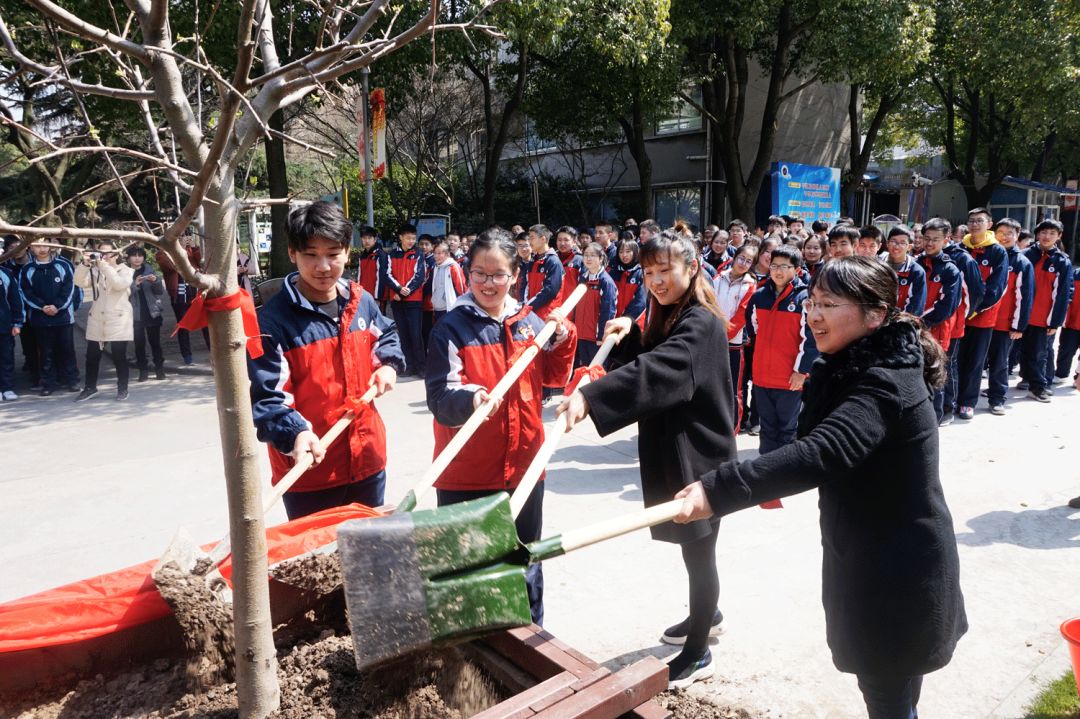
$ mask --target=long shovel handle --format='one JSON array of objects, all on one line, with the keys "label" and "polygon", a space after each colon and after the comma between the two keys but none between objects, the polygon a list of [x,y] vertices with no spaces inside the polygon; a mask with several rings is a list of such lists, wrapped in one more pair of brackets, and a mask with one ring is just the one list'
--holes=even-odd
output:
[{"label": "long shovel handle", "polygon": [[683,499],[676,499],[634,513],[621,516],[585,527],[565,532],[561,535],[537,541],[527,545],[532,562],[559,556],[568,552],[641,529],[664,523],[671,520],[677,515],[683,504]]},{"label": "long shovel handle", "polygon": [[[264,503],[263,514],[267,514],[277,503],[281,498],[313,464],[315,457],[308,451],[296,463],[290,470],[273,488],[267,499]],[[351,424],[355,418],[355,413],[350,409],[319,439],[320,448],[325,452],[333,443]],[[225,559],[231,552],[231,535],[226,535],[217,545],[210,550],[209,555],[215,566]],[[360,403],[369,404],[377,395],[377,387],[373,386],[360,398]]]},{"label": "long shovel handle", "polygon": [[[560,443],[563,436],[571,431],[562,418],[558,418],[545,428],[545,441],[535,456],[510,498],[511,516],[516,519],[520,513],[538,482],[540,477]],[[615,344],[615,336],[611,336],[600,346],[589,367],[601,365],[607,358]],[[590,382],[589,377],[585,374],[578,384],[579,388]]]},{"label": "long shovel handle", "polygon": [[[290,470],[273,488],[264,505],[264,514],[268,513],[281,498],[312,465],[315,457],[308,451],[296,463]],[[355,413],[350,410],[337,421],[319,440],[320,447],[325,452],[334,442],[351,424],[355,418]],[[372,386],[360,399],[361,404],[369,404],[376,396],[378,387]]]},{"label": "long shovel handle", "polygon": [[[419,482],[400,502],[395,511],[400,512],[410,511],[415,508],[422,497],[426,494],[479,427],[488,417],[496,405],[517,381],[550,338],[556,331],[557,323],[556,319],[549,319],[530,345],[489,393],[489,399],[478,407],[461,427],[443,450],[434,460]],[[587,288],[585,284],[579,284],[559,309],[564,315],[569,313],[585,293]]]}]

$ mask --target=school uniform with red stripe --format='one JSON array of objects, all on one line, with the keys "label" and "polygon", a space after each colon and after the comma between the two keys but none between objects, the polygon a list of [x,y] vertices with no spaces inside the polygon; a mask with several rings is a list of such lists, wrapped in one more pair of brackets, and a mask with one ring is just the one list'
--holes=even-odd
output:
[{"label": "school uniform with red stripe", "polygon": [[578,302],[574,315],[574,322],[577,328],[579,342],[594,342],[602,340],[605,324],[616,316],[618,290],[614,281],[607,272],[602,270],[596,275],[591,275],[586,272],[581,275],[579,282],[586,285],[587,289],[585,296]]},{"label": "school uniform with red stripe", "polygon": [[954,244],[944,247],[942,251],[951,258],[961,273],[961,289],[960,302],[955,313],[951,329],[951,340],[960,339],[965,335],[966,320],[970,308],[980,306],[985,288],[979,266],[965,248],[958,244]]},{"label": "school uniform with red stripe", "polygon": [[747,309],[747,330],[757,347],[753,360],[753,381],[757,387],[789,390],[791,375],[796,372],[807,374],[818,354],[813,334],[808,327],[803,304],[808,297],[806,285],[797,277],[778,293],[775,284],[770,280],[753,293]]},{"label": "school uniform with red stripe", "polygon": [[626,316],[636,320],[645,310],[647,298],[647,291],[645,286],[643,270],[639,263],[627,268],[620,263],[609,270],[618,290],[618,295],[616,309],[617,316]]},{"label": "school uniform with red stripe", "polygon": [[1068,256],[1056,248],[1048,252],[1044,252],[1036,245],[1025,250],[1025,255],[1034,267],[1034,297],[1030,320],[1030,326],[1046,328],[1060,328],[1065,320],[1073,287],[1073,266]]},{"label": "school uniform with red stripe", "polygon": [[1003,332],[1023,332],[1028,325],[1034,297],[1034,268],[1026,256],[1015,248],[1007,250],[1008,266],[1008,273],[1005,290],[998,306],[994,329]]},{"label": "school uniform with red stripe", "polygon": [[903,266],[896,270],[898,278],[898,290],[897,309],[918,316],[922,314],[926,304],[927,284],[926,273],[922,267],[914,258],[909,256],[905,260]]},{"label": "school uniform with red stripe", "polygon": [[388,260],[386,252],[376,244],[371,250],[361,252],[359,261],[358,282],[362,288],[378,300],[388,299],[383,275],[387,274]]},{"label": "school uniform with red stripe", "polygon": [[[428,351],[426,383],[427,405],[432,414],[435,439],[434,455],[438,455],[472,414],[474,394],[480,389],[490,391],[506,373],[515,360],[534,340],[545,324],[528,306],[523,306],[508,296],[500,317],[495,319],[475,304],[472,294],[468,292],[432,330]],[[557,345],[547,344],[518,381],[512,385],[498,408],[480,427],[434,485],[443,490],[511,490],[516,487],[544,439],[542,416],[543,387],[563,387],[569,379],[576,346],[576,330],[571,324],[569,338]]]},{"label": "school uniform with red stripe", "polygon": [[959,268],[947,254],[942,252],[933,257],[923,254],[918,257],[918,261],[925,273],[927,286],[926,303],[921,319],[942,348],[947,350],[951,342],[953,320],[958,308],[962,292],[962,280]]},{"label": "school uniform with red stripe", "polygon": [[[417,302],[422,302],[423,296],[418,290],[423,287],[426,275],[426,264],[420,250],[415,246],[407,251],[399,247],[393,249],[387,253],[388,260],[387,267],[388,271],[384,273],[384,282],[387,287],[389,299],[396,301]],[[403,299],[398,294],[402,288],[407,288],[410,292],[409,296]]]},{"label": "school uniform with red stripe", "polygon": [[564,269],[555,250],[550,248],[544,254],[534,258],[528,265],[525,290],[525,302],[541,319],[546,320],[550,312],[562,305],[562,290],[564,283]]},{"label": "school uniform with red stripe", "polygon": [[579,283],[579,277],[583,276],[586,272],[582,256],[576,252],[565,253],[557,253],[559,259],[563,266],[564,275],[558,303],[561,306]]},{"label": "school uniform with red stripe", "polygon": [[[358,400],[367,390],[371,372],[383,365],[390,365],[400,373],[406,368],[395,324],[380,312],[373,298],[356,283],[341,280],[338,285],[339,321],[335,321],[312,305],[297,289],[298,272],[286,276],[281,290],[257,311],[262,338],[263,356],[248,360],[253,416],[259,440],[268,443],[273,484],[280,480],[296,462],[290,455],[298,433],[309,429],[321,437],[336,423],[350,400]],[[328,448],[323,462],[304,473],[290,492],[317,491],[358,481],[386,468],[385,428],[373,402],[356,408],[357,416],[344,436]]]},{"label": "school uniform with red stripe", "polygon": [[966,319],[966,325],[975,328],[993,328],[996,322],[1001,300],[1007,286],[1009,273],[1009,261],[1008,254],[1004,247],[995,241],[984,245],[967,249],[979,270],[984,289],[981,300],[977,304],[973,303]]}]

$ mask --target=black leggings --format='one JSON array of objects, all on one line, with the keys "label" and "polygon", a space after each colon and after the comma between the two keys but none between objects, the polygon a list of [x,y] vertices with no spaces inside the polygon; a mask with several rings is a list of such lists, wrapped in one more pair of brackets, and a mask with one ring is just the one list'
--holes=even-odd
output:
[{"label": "black leggings", "polygon": [[681,549],[689,580],[689,625],[687,639],[683,652],[689,654],[702,654],[707,648],[711,623],[716,609],[719,596],[719,584],[715,553],[719,524],[712,524],[712,531],[703,538],[681,544]]},{"label": "black leggings", "polygon": [[[127,341],[114,341],[108,343],[111,357],[117,370],[118,391],[126,391],[128,386],[129,368],[126,359]],[[87,348],[85,382],[85,388],[96,390],[103,343],[95,341],[87,341]]]}]

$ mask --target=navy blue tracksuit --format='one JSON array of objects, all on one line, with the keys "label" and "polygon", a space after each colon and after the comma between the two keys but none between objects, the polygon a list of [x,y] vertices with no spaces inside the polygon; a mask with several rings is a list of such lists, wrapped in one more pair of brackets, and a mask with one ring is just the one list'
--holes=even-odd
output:
[{"label": "navy blue tracksuit", "polygon": [[[79,381],[74,345],[74,314],[79,291],[74,282],[74,269],[70,262],[61,257],[44,263],[34,260],[23,267],[19,277],[19,289],[27,312],[28,322],[34,329],[38,347],[42,384],[47,391],[61,385],[78,388]],[[58,312],[50,317],[42,309],[50,305],[55,306]]]}]

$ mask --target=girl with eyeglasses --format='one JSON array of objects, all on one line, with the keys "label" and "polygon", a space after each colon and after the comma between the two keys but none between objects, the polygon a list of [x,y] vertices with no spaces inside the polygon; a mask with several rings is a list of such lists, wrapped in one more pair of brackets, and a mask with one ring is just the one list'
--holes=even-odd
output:
[{"label": "girl with eyeglasses", "polygon": [[822,355],[813,365],[794,442],[750,461],[725,461],[678,494],[685,500],[677,520],[695,523],[814,488],[818,489],[823,553],[822,590],[827,640],[838,670],[856,675],[870,718],[916,718],[923,675],[948,665],[956,645],[967,629],[953,522],[940,483],[937,418],[930,394],[944,382],[945,353],[918,321],[894,307],[898,288],[895,272],[875,258],[853,257],[828,262],[812,283],[808,318]]},{"label": "girl with eyeglasses", "polygon": [[[469,249],[469,289],[433,328],[428,349],[426,385],[427,405],[434,416],[435,456],[439,454],[476,409],[489,400],[488,393],[508,371],[515,356],[532,343],[545,322],[509,293],[519,273],[520,258],[509,232],[495,227],[480,234]],[[558,314],[559,326],[553,340],[541,351],[435,483],[439,506],[480,498],[499,491],[513,491],[544,440],[542,417],[543,388],[562,388],[569,379],[576,346],[576,330]],[[516,520],[519,539],[525,543],[541,538],[544,482],[539,481]],[[543,575],[540,565],[529,567],[526,577],[533,621],[543,623]]]},{"label": "girl with eyeglasses", "polygon": [[768,281],[770,274],[769,268],[771,263],[772,253],[779,244],[778,240],[771,237],[767,237],[760,242],[757,259],[752,271],[758,287],[762,286]]},{"label": "girl with eyeglasses", "polygon": [[[731,379],[727,360],[728,326],[701,268],[701,260],[692,240],[667,230],[654,237],[642,250],[641,260],[651,298],[644,329],[626,316],[610,321],[604,333],[620,339],[611,360],[616,368],[603,377],[573,392],[557,409],[573,425],[590,416],[602,437],[637,421],[642,492],[646,507],[672,500],[677,491],[696,479],[697,471],[736,456],[735,421],[731,398]],[[713,674],[712,656],[708,648],[709,635],[721,633],[723,617],[717,607],[719,588],[715,551],[718,525],[714,520],[677,526],[669,523],[652,528],[653,539],[680,545],[689,580],[689,617],[665,631],[661,640],[684,647],[669,664],[669,688],[682,688]]]},{"label": "girl with eyeglasses", "polygon": [[[718,304],[725,316],[729,318],[728,339],[728,351],[732,382],[732,391],[735,410],[735,424],[737,433],[743,414],[743,402],[744,346],[746,342],[745,326],[747,305],[756,288],[756,282],[750,270],[754,263],[757,255],[757,248],[745,243],[736,252],[730,263],[730,268],[720,273],[714,281],[714,289]],[[748,349],[750,359],[746,360],[747,365],[752,362],[752,349]]]}]

